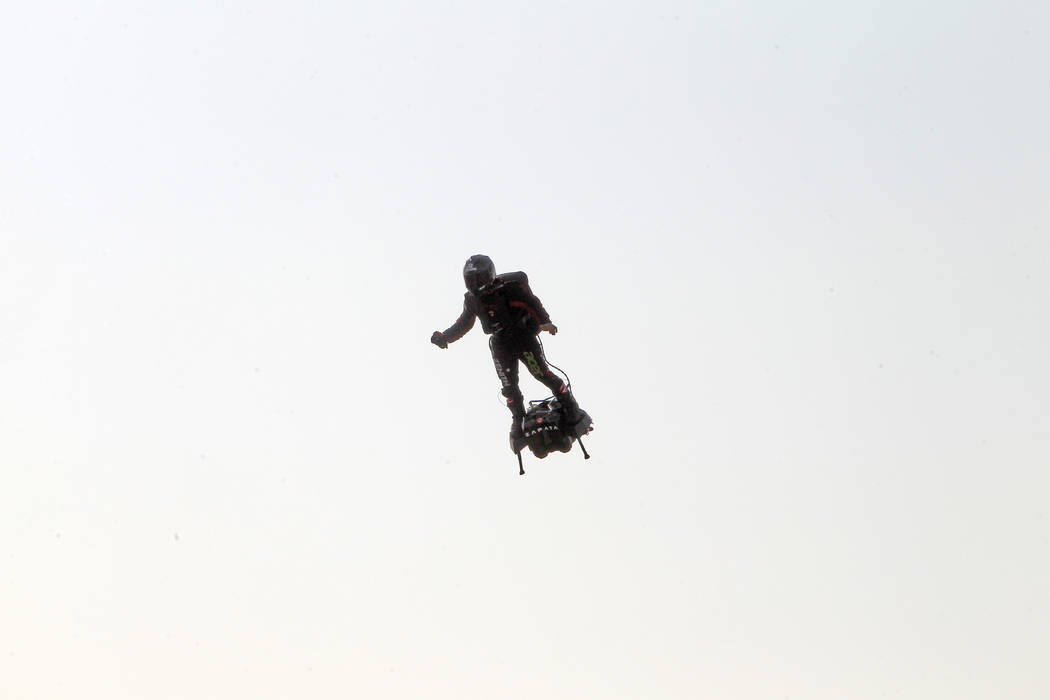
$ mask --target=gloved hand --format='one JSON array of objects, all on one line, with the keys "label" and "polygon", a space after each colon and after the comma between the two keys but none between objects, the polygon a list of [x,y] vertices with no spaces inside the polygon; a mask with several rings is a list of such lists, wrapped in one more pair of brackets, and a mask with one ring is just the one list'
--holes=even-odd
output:
[{"label": "gloved hand", "polygon": [[549,323],[541,324],[539,327],[540,330],[549,332],[552,335],[556,335],[558,329],[553,323]]},{"label": "gloved hand", "polygon": [[439,347],[446,350],[448,346],[448,342],[444,334],[439,331],[435,331],[431,338],[431,342]]}]

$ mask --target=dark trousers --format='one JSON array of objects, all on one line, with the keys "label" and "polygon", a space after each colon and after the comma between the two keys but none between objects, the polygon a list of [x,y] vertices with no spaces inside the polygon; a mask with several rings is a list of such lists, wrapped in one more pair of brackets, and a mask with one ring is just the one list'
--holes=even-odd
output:
[{"label": "dark trousers", "polygon": [[490,338],[489,346],[496,371],[502,384],[502,393],[515,419],[519,419],[525,415],[523,396],[518,385],[519,370],[518,363],[523,363],[534,377],[552,391],[555,396],[563,396],[568,393],[568,389],[562,379],[551,371],[546,361],[538,338],[533,335],[505,338],[494,335]]}]

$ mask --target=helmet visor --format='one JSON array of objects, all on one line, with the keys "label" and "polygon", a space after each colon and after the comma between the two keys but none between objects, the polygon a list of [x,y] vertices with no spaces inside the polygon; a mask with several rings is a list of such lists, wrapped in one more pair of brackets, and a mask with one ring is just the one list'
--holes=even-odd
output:
[{"label": "helmet visor", "polygon": [[477,292],[485,286],[492,282],[493,277],[490,271],[482,269],[476,269],[468,268],[464,273],[464,279],[467,289],[473,292]]}]

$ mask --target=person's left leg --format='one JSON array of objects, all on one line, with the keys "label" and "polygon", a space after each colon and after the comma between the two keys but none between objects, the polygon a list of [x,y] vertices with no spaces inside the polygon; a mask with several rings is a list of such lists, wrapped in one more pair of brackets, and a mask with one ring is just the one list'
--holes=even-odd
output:
[{"label": "person's left leg", "polygon": [[578,406],[568,387],[562,379],[551,370],[544,356],[541,345],[536,337],[533,337],[523,343],[519,352],[519,357],[535,378],[550,389],[565,412],[565,418],[568,423],[573,423],[577,415]]}]

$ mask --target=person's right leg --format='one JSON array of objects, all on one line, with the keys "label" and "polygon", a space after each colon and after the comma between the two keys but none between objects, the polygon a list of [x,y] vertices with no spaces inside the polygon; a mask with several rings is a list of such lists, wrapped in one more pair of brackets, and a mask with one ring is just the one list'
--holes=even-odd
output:
[{"label": "person's right leg", "polygon": [[508,407],[512,414],[512,424],[510,432],[511,441],[519,440],[523,437],[522,421],[525,415],[524,400],[518,384],[518,359],[513,349],[502,344],[493,336],[488,343],[495,368],[502,385],[501,392],[507,402]]}]

